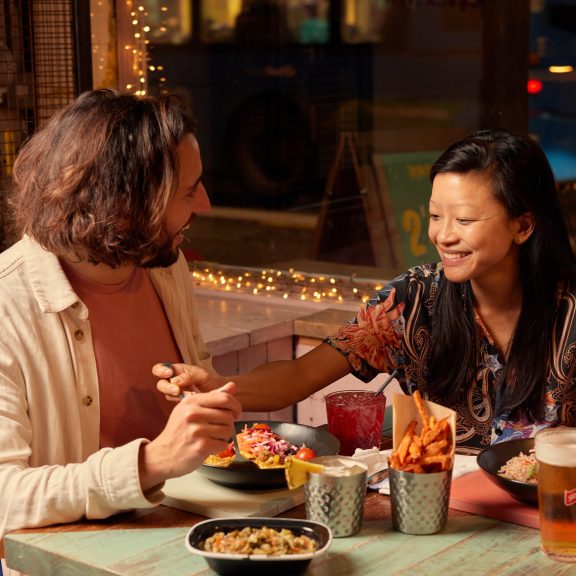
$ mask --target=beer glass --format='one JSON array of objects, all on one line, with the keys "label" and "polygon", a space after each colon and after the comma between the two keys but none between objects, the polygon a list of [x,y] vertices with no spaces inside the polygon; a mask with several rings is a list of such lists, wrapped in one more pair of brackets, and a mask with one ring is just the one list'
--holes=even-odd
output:
[{"label": "beer glass", "polygon": [[552,559],[567,562],[576,562],[576,428],[566,428],[562,427],[542,430],[535,435],[535,453],[538,469],[538,488],[540,519],[541,543],[542,550]]}]

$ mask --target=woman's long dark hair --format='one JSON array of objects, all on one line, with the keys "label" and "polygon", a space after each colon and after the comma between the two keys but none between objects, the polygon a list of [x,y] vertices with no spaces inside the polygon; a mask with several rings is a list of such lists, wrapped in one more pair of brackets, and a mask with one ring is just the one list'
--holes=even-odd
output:
[{"label": "woman's long dark hair", "polygon": [[[557,308],[556,293],[559,282],[575,277],[576,263],[570,240],[570,235],[558,198],[555,180],[547,158],[538,144],[531,138],[503,130],[483,130],[451,145],[432,166],[430,177],[432,182],[439,173],[477,174],[489,184],[494,197],[504,206],[509,217],[514,218],[530,212],[535,222],[533,234],[520,248],[519,258],[523,299],[521,312],[512,338],[508,359],[496,394],[498,411],[507,411],[535,419],[541,418],[543,413],[545,384],[549,368],[551,345]],[[429,392],[448,399],[466,391],[478,367],[478,351],[475,325],[472,312],[473,298],[470,283],[454,283],[442,278],[435,306],[428,385]]]}]

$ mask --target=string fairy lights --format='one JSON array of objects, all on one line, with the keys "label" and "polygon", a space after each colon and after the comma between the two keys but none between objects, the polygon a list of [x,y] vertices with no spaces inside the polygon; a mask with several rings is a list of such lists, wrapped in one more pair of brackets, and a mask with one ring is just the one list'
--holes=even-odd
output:
[{"label": "string fairy lights", "polygon": [[[157,74],[160,85],[166,82],[162,65],[152,65],[149,60],[148,49],[150,42],[150,36],[156,36],[164,34],[167,30],[163,20],[168,17],[168,7],[160,6],[152,18],[145,1],[124,0],[125,17],[129,23],[129,30],[124,48],[130,77],[125,85],[125,89],[139,95],[145,95],[148,91],[149,74],[153,73]],[[162,20],[154,29],[150,23],[158,20],[159,16]]]},{"label": "string fairy lights", "polygon": [[125,86],[126,89],[133,92],[138,95],[145,95],[147,91],[147,45],[149,42],[147,38],[147,33],[149,29],[145,22],[147,12],[144,6],[140,3],[129,0],[125,0],[125,10],[129,20],[130,31],[124,47],[125,55],[129,66],[130,78]]},{"label": "string fairy lights", "polygon": [[351,276],[316,274],[302,272],[291,268],[287,270],[263,269],[236,267],[213,263],[196,261],[190,263],[191,272],[196,286],[217,291],[289,300],[295,303],[309,302],[339,305],[366,303],[383,285],[374,281]]}]

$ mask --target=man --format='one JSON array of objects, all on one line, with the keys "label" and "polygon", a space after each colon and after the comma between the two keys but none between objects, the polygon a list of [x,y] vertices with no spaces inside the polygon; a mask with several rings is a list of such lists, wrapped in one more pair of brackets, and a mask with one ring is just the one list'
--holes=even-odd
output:
[{"label": "man", "polygon": [[195,470],[208,454],[224,450],[241,409],[231,382],[210,393],[187,394],[176,406],[157,394],[151,368],[158,362],[184,362],[211,370],[211,363],[198,329],[192,286],[186,262],[178,248],[194,216],[209,209],[210,203],[202,183],[202,164],[190,117],[174,98],[141,98],[108,90],[87,92],[58,114],[22,147],[14,167],[13,218],[21,239],[0,256],[0,538],[7,530],[102,517],[130,509],[154,506],[162,500],[163,481]]}]

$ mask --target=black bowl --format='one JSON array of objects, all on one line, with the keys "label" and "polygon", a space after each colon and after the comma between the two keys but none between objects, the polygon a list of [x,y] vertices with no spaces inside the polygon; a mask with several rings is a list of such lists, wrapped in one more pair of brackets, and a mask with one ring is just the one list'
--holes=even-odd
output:
[{"label": "black bowl", "polygon": [[[269,469],[260,469],[252,463],[243,463],[237,464],[233,462],[227,468],[203,464],[197,471],[215,483],[232,488],[257,489],[274,489],[286,487],[285,468]],[[315,428],[298,424],[273,421],[256,421],[269,425],[272,430],[295,445],[300,446],[304,444],[314,450],[317,456],[324,456],[337,454],[340,447],[338,439],[323,428]],[[238,422],[241,427],[245,424],[249,427],[253,425],[255,420]]]},{"label": "black bowl", "polygon": [[534,438],[528,439],[523,439],[506,441],[501,443],[495,444],[484,450],[478,455],[477,460],[480,467],[490,480],[510,494],[515,499],[523,503],[538,506],[537,485],[529,483],[512,480],[497,473],[503,465],[509,460],[521,453],[528,454],[534,447]]},{"label": "black bowl", "polygon": [[[237,575],[246,574],[251,576],[262,575],[270,576],[293,575],[302,573],[313,559],[325,553],[332,541],[332,533],[326,525],[314,521],[282,518],[230,518],[210,519],[196,524],[187,534],[185,544],[187,549],[193,553],[204,557],[210,568],[220,575]],[[204,540],[219,531],[227,532],[248,527],[260,528],[264,526],[279,530],[283,528],[289,529],[296,535],[305,535],[315,540],[317,544],[317,550],[311,553],[275,556],[248,555],[207,552],[202,549]]]}]

